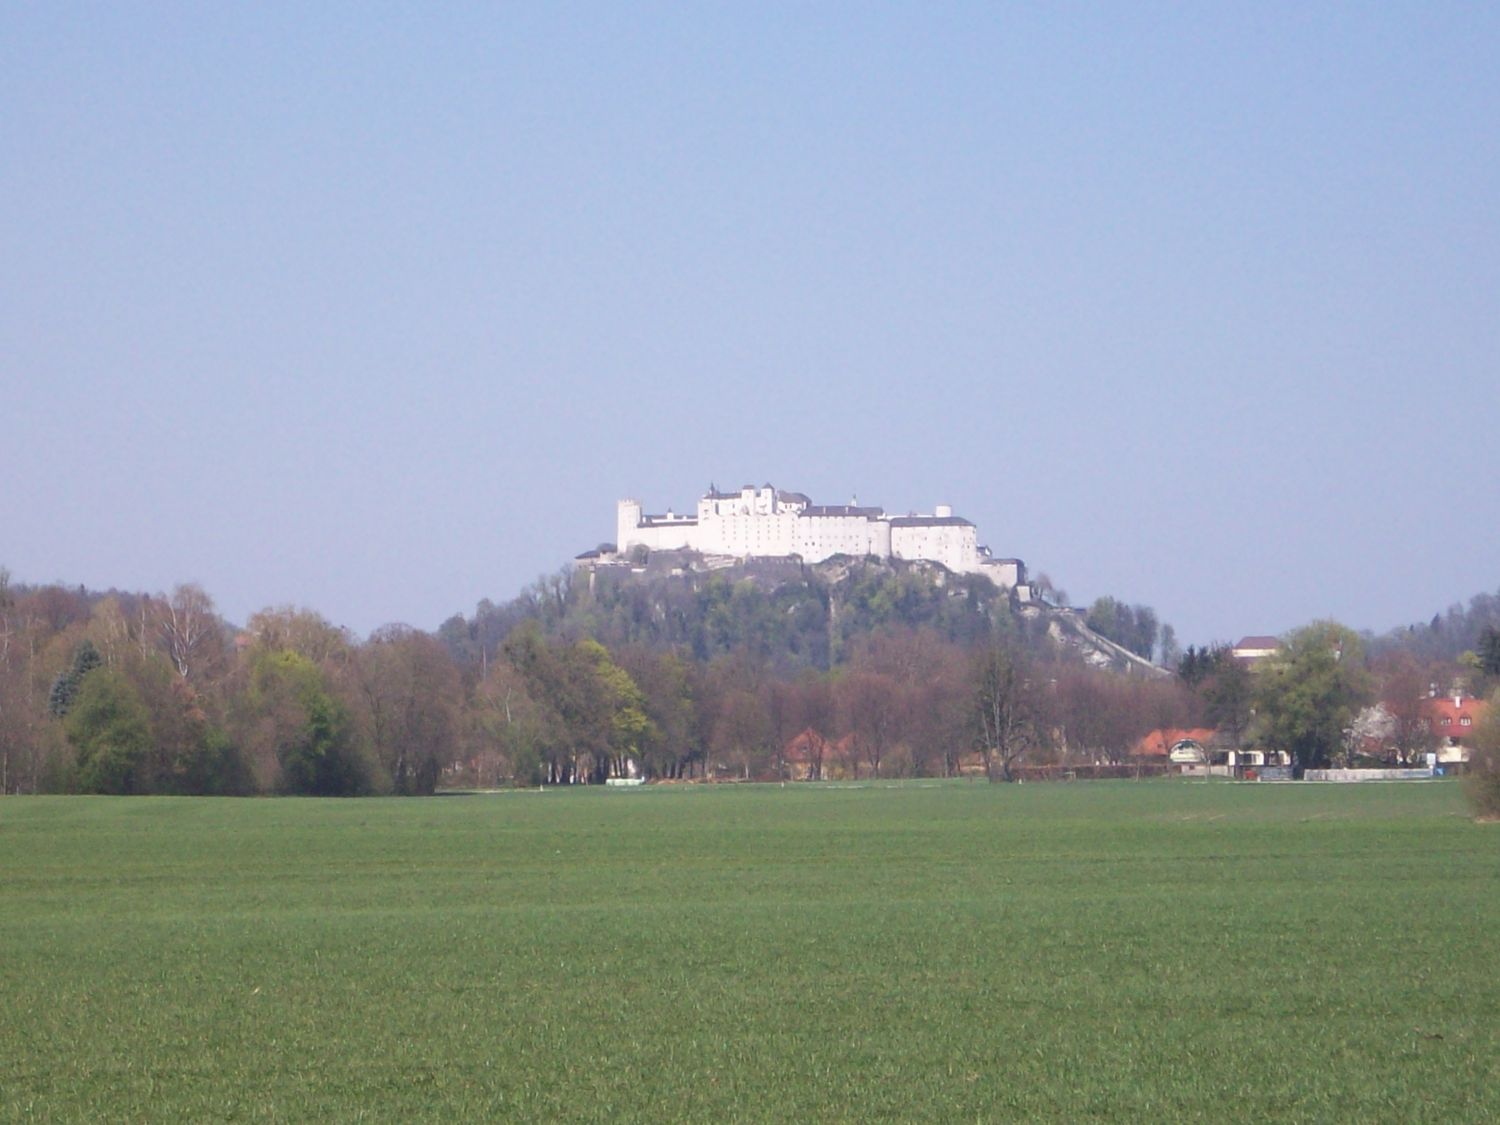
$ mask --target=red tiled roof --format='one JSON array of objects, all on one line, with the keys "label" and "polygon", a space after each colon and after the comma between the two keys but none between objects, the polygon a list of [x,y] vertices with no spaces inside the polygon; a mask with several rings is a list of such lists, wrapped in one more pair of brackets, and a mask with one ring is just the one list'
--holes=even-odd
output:
[{"label": "red tiled roof", "polygon": [[1443,737],[1465,740],[1474,733],[1475,729],[1483,719],[1489,707],[1485,700],[1469,697],[1456,701],[1450,696],[1432,698],[1425,701],[1424,709],[1434,734]]},{"label": "red tiled roof", "polygon": [[1172,746],[1181,741],[1190,740],[1206,747],[1218,732],[1212,728],[1161,728],[1151,732],[1138,742],[1133,752],[1138,756],[1166,756]]}]

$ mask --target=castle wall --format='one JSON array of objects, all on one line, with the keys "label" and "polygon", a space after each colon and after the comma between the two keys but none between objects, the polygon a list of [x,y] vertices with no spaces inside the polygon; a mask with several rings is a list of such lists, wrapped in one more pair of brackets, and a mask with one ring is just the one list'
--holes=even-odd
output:
[{"label": "castle wall", "polygon": [[767,485],[760,488],[748,486],[735,493],[710,492],[699,499],[697,508],[699,529],[695,535],[695,548],[707,554],[719,554],[740,557],[778,557],[796,553],[794,532],[796,505],[783,505],[774,487]]},{"label": "castle wall", "polygon": [[652,550],[698,549],[694,544],[696,525],[692,523],[674,523],[661,525],[651,525],[637,528],[631,538],[632,545],[643,545]]},{"label": "castle wall", "polygon": [[981,571],[999,586],[1014,589],[1025,584],[1025,568],[1023,563],[1016,559],[988,559],[983,561]]},{"label": "castle wall", "polygon": [[686,516],[677,516],[670,512],[659,516],[645,516],[638,501],[624,500],[617,505],[616,547],[622,553],[627,553],[631,547],[641,545],[653,550],[699,549],[694,543],[698,527],[697,520]]},{"label": "castle wall", "polygon": [[795,553],[793,530],[796,518],[792,513],[778,513],[771,514],[742,514],[723,516],[712,521],[717,530],[718,553],[742,557],[789,555]]},{"label": "castle wall", "polygon": [[799,557],[812,564],[837,555],[934,561],[957,573],[985,573],[1001,585],[1014,587],[1024,583],[1024,566],[1015,559],[994,560],[978,545],[976,528],[968,520],[952,517],[951,508],[939,505],[934,516],[889,517],[877,507],[814,506],[800,493],[780,493],[768,485],[760,488],[748,486],[734,493],[711,490],[698,500],[695,516],[646,515],[638,501],[625,499],[618,504],[616,545],[622,554],[641,544],[651,550],[693,550],[707,555],[768,558]]},{"label": "castle wall", "polygon": [[956,573],[971,573],[980,570],[980,558],[975,527],[966,521],[950,520],[915,523],[894,520],[891,532],[891,554],[897,558],[907,560],[929,560],[938,562]]},{"label": "castle wall", "polygon": [[889,556],[888,523],[861,515],[804,515],[797,518],[795,550],[806,562],[815,563],[839,554],[860,557],[871,554],[884,558]]}]

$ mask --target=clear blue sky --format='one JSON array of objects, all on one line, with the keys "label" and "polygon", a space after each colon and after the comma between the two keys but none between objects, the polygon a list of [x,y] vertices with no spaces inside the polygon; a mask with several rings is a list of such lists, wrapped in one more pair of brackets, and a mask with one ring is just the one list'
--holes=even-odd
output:
[{"label": "clear blue sky", "polygon": [[1383,631],[1500,584],[1500,61],[1500,9],[1493,4],[687,5],[6,4],[0,12],[0,561],[19,579],[154,591],[197,580],[235,621],[268,604],[304,604],[361,633],[390,620],[431,628],[486,596],[498,602],[612,534],[618,497],[684,509],[708,483],[763,482],[902,512],[946,502],[975,521],[995,554],[1020,556],[1083,602],[1103,593],[1153,605],[1188,643],[1285,630],[1324,615]]}]

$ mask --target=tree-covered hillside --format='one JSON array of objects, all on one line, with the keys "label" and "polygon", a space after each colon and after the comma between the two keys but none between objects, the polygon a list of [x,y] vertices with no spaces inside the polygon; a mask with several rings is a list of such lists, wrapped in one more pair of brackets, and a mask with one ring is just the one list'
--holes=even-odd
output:
[{"label": "tree-covered hillside", "polygon": [[1374,639],[1371,646],[1378,654],[1400,649],[1421,660],[1436,661],[1457,661],[1467,653],[1480,654],[1500,636],[1500,590],[1493,594],[1483,593],[1472,596],[1467,605],[1454,603],[1441,613],[1435,613],[1430,620],[1398,628]]},{"label": "tree-covered hillside", "polygon": [[1029,630],[1013,609],[1010,597],[982,576],[955,576],[934,565],[841,558],[811,567],[794,561],[764,560],[722,569],[705,569],[697,559],[674,551],[654,556],[637,567],[602,567],[593,571],[565,571],[543,578],[504,606],[482,602],[472,617],[454,616],[438,632],[458,660],[480,663],[495,653],[518,623],[534,620],[548,636],[572,639],[591,636],[611,649],[624,646],[673,649],[703,663],[735,654],[789,673],[804,669],[828,670],[846,659],[852,645],[878,628],[923,628],[954,644],[972,645],[997,634],[1037,645],[1041,630]]}]

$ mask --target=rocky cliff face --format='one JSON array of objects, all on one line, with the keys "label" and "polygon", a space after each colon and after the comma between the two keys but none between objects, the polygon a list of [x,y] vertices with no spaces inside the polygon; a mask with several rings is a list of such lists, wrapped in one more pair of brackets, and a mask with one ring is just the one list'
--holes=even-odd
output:
[{"label": "rocky cliff face", "polygon": [[1042,623],[1049,637],[1059,646],[1074,652],[1087,664],[1093,667],[1165,678],[1171,673],[1089,628],[1085,622],[1082,610],[1055,607],[1034,603],[1019,608],[1018,612],[1023,618]]}]

